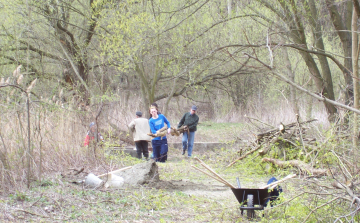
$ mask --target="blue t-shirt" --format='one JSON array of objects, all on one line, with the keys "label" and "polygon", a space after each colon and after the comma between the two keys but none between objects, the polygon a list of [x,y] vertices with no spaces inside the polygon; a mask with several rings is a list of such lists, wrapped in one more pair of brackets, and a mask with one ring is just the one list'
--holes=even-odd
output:
[{"label": "blue t-shirt", "polygon": [[[152,119],[149,120],[150,130],[151,128],[151,133],[156,134],[156,131],[164,127],[166,122],[168,128],[170,128],[170,123],[163,114],[159,114],[157,119],[150,118]],[[161,140],[161,137],[157,137],[152,140]],[[163,139],[166,139],[166,136],[164,136]]]}]

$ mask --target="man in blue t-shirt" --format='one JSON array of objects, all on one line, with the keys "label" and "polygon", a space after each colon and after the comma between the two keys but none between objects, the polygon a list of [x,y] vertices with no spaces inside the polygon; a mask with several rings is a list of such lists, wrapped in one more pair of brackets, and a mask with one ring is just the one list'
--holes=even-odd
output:
[{"label": "man in blue t-shirt", "polygon": [[[167,158],[168,146],[166,135],[162,137],[157,137],[153,139],[152,140],[153,154],[155,161],[160,162],[166,162]],[[151,108],[150,106],[150,112],[152,116],[152,117],[149,121],[149,122],[151,133],[156,134],[156,132],[165,126],[165,122],[167,125],[168,131],[167,131],[169,135],[170,131],[171,131],[170,126],[171,128],[170,123],[163,114],[158,114],[157,108],[152,106]]]}]

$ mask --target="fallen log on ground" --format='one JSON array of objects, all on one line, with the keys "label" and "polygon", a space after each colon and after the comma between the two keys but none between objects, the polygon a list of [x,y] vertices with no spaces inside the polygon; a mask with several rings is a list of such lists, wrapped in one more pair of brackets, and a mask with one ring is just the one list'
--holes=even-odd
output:
[{"label": "fallen log on ground", "polygon": [[284,161],[276,159],[270,158],[263,158],[262,161],[263,162],[273,163],[274,164],[281,168],[294,167],[298,168],[301,172],[306,174],[308,175],[323,176],[328,174],[328,173],[326,169],[317,169],[310,166],[310,165],[298,160],[294,160]]}]

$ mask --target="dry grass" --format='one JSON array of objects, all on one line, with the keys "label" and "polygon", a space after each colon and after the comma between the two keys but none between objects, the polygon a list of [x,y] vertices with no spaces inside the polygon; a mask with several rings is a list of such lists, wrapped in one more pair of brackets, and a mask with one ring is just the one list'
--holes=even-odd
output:
[{"label": "dry grass", "polygon": [[[242,222],[246,220],[240,216],[239,205],[229,189],[221,187],[218,182],[212,180],[191,168],[189,164],[197,164],[194,160],[184,159],[177,150],[170,148],[169,161],[165,164],[159,164],[160,179],[167,183],[171,187],[141,186],[132,189],[112,190],[90,190],[72,183],[66,178],[61,178],[61,173],[67,173],[72,168],[80,169],[84,167],[86,173],[102,173],[125,166],[143,162],[120,154],[115,156],[104,156],[104,149],[121,143],[108,137],[115,131],[106,123],[111,123],[125,131],[133,116],[133,111],[140,110],[140,100],[130,105],[125,100],[105,104],[98,120],[99,127],[107,139],[103,147],[97,147],[97,156],[82,146],[89,122],[94,120],[100,106],[88,107],[86,111],[81,111],[76,108],[61,108],[60,104],[56,106],[36,102],[32,103],[30,116],[31,130],[30,140],[32,153],[31,160],[30,188],[27,188],[27,119],[23,104],[19,104],[3,106],[4,110],[0,121],[2,136],[5,142],[0,141],[2,151],[6,152],[8,168],[1,161],[0,172],[0,191],[1,197],[0,210],[0,220],[12,222],[21,221],[65,221],[102,222],[106,221],[137,222],[179,221],[184,222],[222,221],[229,222]],[[196,154],[223,176],[235,185],[235,177],[240,177],[241,185],[252,188],[265,184],[270,175],[280,178],[290,173],[260,163],[260,157],[252,156],[228,169],[224,167],[238,156],[238,150],[241,144],[252,140],[259,129],[248,122],[235,123],[240,120],[244,120],[243,113],[231,111],[218,118],[207,121],[200,115],[201,122],[196,135],[196,141],[221,142],[229,143],[226,147],[204,154]],[[281,121],[285,123],[292,122],[293,116],[287,105],[275,112],[263,111],[258,113],[254,112],[252,116],[274,125]],[[301,192],[290,184],[283,187],[286,192],[285,198],[289,199]],[[183,113],[178,107],[187,107],[185,103],[173,109],[178,110],[167,117],[175,124]],[[305,219],[307,212],[302,209],[309,204],[294,200],[305,214],[298,214],[299,218]],[[316,186],[316,182],[297,180],[294,185]],[[265,213],[271,213],[279,221],[283,213],[278,208]],[[328,125],[321,112],[318,117],[322,126]],[[322,129],[314,126],[314,133],[321,138]],[[169,137],[169,142],[180,142],[182,137]],[[318,201],[312,197],[305,201],[312,202]],[[221,123],[221,121],[232,121],[232,123]],[[324,184],[328,184],[328,179],[324,179]],[[290,204],[285,207],[291,208]]]}]

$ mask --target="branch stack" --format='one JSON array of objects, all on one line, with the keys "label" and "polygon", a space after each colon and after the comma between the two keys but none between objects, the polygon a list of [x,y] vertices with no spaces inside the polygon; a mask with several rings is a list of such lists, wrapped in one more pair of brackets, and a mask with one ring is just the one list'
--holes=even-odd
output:
[{"label": "branch stack", "polygon": [[311,152],[309,153],[306,148],[310,148],[315,141],[316,143],[316,139],[311,136],[307,136],[306,131],[309,128],[302,127],[302,125],[316,121],[318,119],[311,119],[311,120],[300,122],[299,121],[292,123],[286,125],[281,123],[280,128],[273,128],[262,132],[256,135],[257,139],[256,140],[251,147],[250,151],[248,151],[243,155],[242,155],[227,166],[228,168],[238,161],[243,159],[252,154],[256,152],[261,156],[268,154],[270,150],[274,147],[282,148],[283,152],[284,159],[286,159],[285,147],[286,148],[290,147],[304,150],[304,154],[307,156],[311,154]]}]

